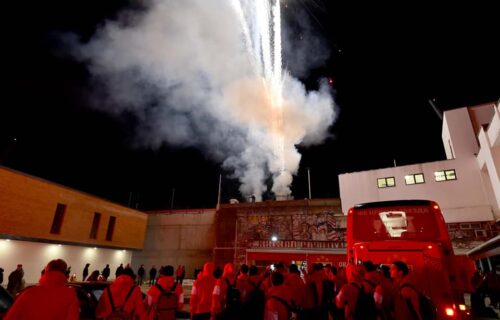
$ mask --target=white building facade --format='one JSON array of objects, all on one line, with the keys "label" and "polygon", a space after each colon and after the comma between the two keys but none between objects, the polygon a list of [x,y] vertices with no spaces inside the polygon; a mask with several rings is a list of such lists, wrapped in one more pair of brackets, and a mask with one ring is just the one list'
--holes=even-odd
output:
[{"label": "white building facade", "polygon": [[443,118],[442,139],[447,158],[446,160],[343,174],[339,175],[340,194],[342,201],[342,209],[345,214],[351,206],[361,203],[379,201],[407,199],[427,199],[436,201],[442,209],[456,252],[460,254],[499,234],[500,208],[500,183],[499,179],[500,161],[500,122],[499,103],[490,103],[481,105],[445,111]]}]

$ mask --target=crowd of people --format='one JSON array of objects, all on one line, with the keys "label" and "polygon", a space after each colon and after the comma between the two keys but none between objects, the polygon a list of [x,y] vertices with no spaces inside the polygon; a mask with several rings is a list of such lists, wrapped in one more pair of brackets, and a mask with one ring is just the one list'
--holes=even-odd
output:
[{"label": "crowd of people", "polygon": [[[242,264],[238,271],[232,263],[225,264],[223,269],[216,267],[213,262],[206,262],[194,281],[190,295],[189,307],[192,320],[287,320],[291,319],[338,320],[372,319],[377,320],[427,319],[422,310],[419,286],[415,281],[406,263],[396,260],[390,266],[384,265],[378,266],[369,261],[365,261],[358,265],[349,262],[347,267],[338,269],[332,265],[312,264],[306,271],[293,264],[286,266],[281,262],[260,271],[255,265]],[[120,265],[115,272],[115,279],[100,297],[95,312],[96,318],[105,319],[119,310],[130,315],[131,319],[175,319],[175,311],[184,308],[184,294],[182,284],[185,273],[183,266],[174,267],[170,265],[150,268],[149,287],[144,297],[139,286],[144,284],[146,271],[143,264],[139,267],[136,275],[129,265]],[[79,319],[79,305],[75,290],[67,286],[69,268],[64,260],[57,259],[49,262],[45,268],[37,286],[32,286],[20,294],[6,316],[5,320],[20,319]],[[9,276],[8,290],[14,295],[22,289],[23,265],[19,265]],[[90,264],[86,264],[82,277],[90,281],[106,280],[109,276],[109,264],[101,273],[97,270],[88,275]]]}]

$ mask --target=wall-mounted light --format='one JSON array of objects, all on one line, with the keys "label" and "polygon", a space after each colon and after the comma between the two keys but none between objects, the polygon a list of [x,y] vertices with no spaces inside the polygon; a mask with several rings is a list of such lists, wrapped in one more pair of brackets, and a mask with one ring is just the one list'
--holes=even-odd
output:
[{"label": "wall-mounted light", "polygon": [[274,234],[271,238],[271,241],[275,242],[278,241],[278,237],[275,235]]}]

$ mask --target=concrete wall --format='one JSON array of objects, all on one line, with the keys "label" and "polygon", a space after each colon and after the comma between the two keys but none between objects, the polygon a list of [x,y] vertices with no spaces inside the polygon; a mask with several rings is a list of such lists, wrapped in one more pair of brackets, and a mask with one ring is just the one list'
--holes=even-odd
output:
[{"label": "concrete wall", "polygon": [[[112,203],[108,201],[12,170],[0,166],[0,238],[42,239],[62,243],[112,247],[138,249],[142,249],[147,218],[145,213]],[[51,233],[51,228],[58,203],[66,206],[62,226],[59,234]],[[96,239],[90,239],[90,233],[95,212],[101,213],[101,217]],[[111,242],[105,239],[109,220],[111,216],[117,217]]]},{"label": "concrete wall", "polygon": [[450,149],[450,144],[454,158],[459,158],[464,156],[468,156],[479,153],[479,146],[467,107],[453,110],[446,111],[443,118],[442,138],[448,160],[453,158]]},{"label": "concrete wall", "polygon": [[[437,201],[441,207],[446,222],[493,221],[492,209],[486,191],[483,187],[482,179],[475,156],[462,157],[462,158],[404,166],[387,168],[339,175],[340,193],[342,201],[342,211],[346,214],[349,208],[356,204],[367,202],[406,199],[427,199]],[[434,178],[434,171],[455,169],[457,180],[436,182]],[[405,185],[404,175],[422,173],[426,182],[422,184]],[[385,177],[395,177],[396,187],[378,188],[376,179]]]},{"label": "concrete wall", "polygon": [[215,245],[215,209],[190,210],[188,211],[165,211],[162,213],[149,213],[144,249],[142,251],[133,253],[132,264],[135,271],[142,263],[148,271],[153,264],[157,267],[164,265],[173,265],[176,269],[179,264],[185,265],[187,278],[193,278],[194,267],[202,267],[205,262],[213,260],[213,249]]},{"label": "concrete wall", "polygon": [[89,274],[94,270],[102,271],[106,264],[109,264],[111,269],[111,279],[115,278],[114,273],[121,262],[124,266],[131,261],[132,252],[128,250],[107,249],[53,244],[41,243],[25,241],[9,240],[4,239],[0,241],[0,267],[4,269],[4,281],[3,285],[6,286],[9,274],[16,269],[17,264],[22,264],[25,273],[24,278],[27,284],[37,283],[40,277],[41,271],[50,260],[60,258],[66,261],[71,268],[71,274],[76,273],[77,280],[81,280],[83,269],[86,263],[90,263]]}]

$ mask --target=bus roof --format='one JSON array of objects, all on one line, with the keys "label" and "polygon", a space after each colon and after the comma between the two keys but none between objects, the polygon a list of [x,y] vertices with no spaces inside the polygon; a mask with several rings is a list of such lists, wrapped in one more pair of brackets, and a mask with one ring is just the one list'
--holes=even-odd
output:
[{"label": "bus roof", "polygon": [[384,207],[388,207],[409,206],[424,206],[431,205],[432,201],[430,200],[419,200],[415,199],[413,200],[397,200],[387,201],[371,202],[359,204],[355,205],[354,208],[359,209],[367,208]]}]

